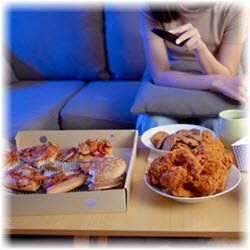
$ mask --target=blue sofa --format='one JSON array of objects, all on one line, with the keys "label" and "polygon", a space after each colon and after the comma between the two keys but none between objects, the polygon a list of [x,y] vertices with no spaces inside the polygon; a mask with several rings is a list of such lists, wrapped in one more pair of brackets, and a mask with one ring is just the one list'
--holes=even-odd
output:
[{"label": "blue sofa", "polygon": [[6,114],[7,124],[5,134],[8,140],[12,141],[19,130],[32,130],[49,129],[53,130],[64,129],[130,129],[135,127],[137,116],[132,114],[130,110],[136,95],[145,66],[143,47],[138,30],[137,8],[126,10],[110,7],[97,6],[93,8],[84,6],[80,8],[58,8],[18,7],[10,7],[6,12],[8,38],[6,39],[7,63],[6,69],[9,81],[7,92],[7,105],[8,109]]}]

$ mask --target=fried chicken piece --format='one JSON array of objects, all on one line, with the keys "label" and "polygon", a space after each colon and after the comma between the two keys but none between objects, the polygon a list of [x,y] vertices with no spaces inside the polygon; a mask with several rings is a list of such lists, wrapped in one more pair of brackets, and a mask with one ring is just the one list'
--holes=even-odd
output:
[{"label": "fried chicken piece", "polygon": [[[160,177],[160,183],[162,188],[170,191],[172,194],[180,196],[179,191],[180,183],[182,183],[186,178],[188,174],[187,169],[183,168],[184,167],[173,166]],[[177,193],[179,194],[176,194]]]},{"label": "fried chicken piece", "polygon": [[87,140],[78,144],[78,147],[74,147],[61,151],[57,158],[57,159],[61,161],[72,162],[79,162],[83,163],[92,162],[95,157],[107,157],[111,155],[112,151],[112,147],[109,141],[107,140],[95,140],[87,139]]},{"label": "fried chicken piece", "polygon": [[89,139],[84,142],[80,143],[79,142],[78,148],[79,146],[79,153],[83,154],[84,155],[90,154],[96,151],[97,149],[97,140],[91,140]]},{"label": "fried chicken piece", "polygon": [[97,149],[99,152],[100,153],[105,156],[110,156],[112,152],[112,148],[111,143],[107,140],[100,140],[99,142],[98,140]]},{"label": "fried chicken piece", "polygon": [[149,182],[150,183],[156,186],[160,186],[160,179],[161,175],[167,171],[172,165],[172,163],[170,159],[171,155],[167,158],[166,159],[166,154],[155,159],[151,164],[146,174]]},{"label": "fried chicken piece", "polygon": [[111,155],[112,151],[112,147],[110,142],[107,140],[91,140],[89,139],[82,143],[79,143],[79,153],[83,155],[88,155],[95,154],[99,153],[104,156],[108,156]]},{"label": "fried chicken piece", "polygon": [[208,143],[209,144],[213,143],[212,134],[210,131],[206,130],[202,131],[202,140],[204,143]]},{"label": "fried chicken piece", "polygon": [[[158,186],[162,188],[166,188],[168,187],[166,183],[164,183],[163,179],[161,182],[161,176],[165,173],[173,170],[171,169],[174,168],[184,168],[189,172],[196,176],[200,173],[202,169],[195,160],[195,158],[188,149],[178,149],[178,150],[174,150],[157,158],[152,162],[150,167],[147,173],[147,176],[150,183],[156,186]],[[191,178],[187,179],[188,180]]]},{"label": "fried chicken piece", "polygon": [[198,191],[194,189],[190,183],[194,180],[198,178],[202,170],[202,167],[197,160],[191,153],[188,149],[178,149],[180,150],[175,150],[171,152],[175,156],[173,164],[171,168],[163,174],[160,178],[160,183],[162,188],[169,190],[171,194],[176,196],[183,197],[193,197],[197,196]]},{"label": "fried chicken piece", "polygon": [[232,165],[232,160],[231,156],[226,154],[224,147],[219,138],[212,140],[212,134],[205,131],[202,134],[203,140],[200,146],[202,150],[198,150],[198,154],[196,150],[196,155],[200,158],[200,162],[203,166],[203,170],[200,176],[198,188],[204,195],[208,195],[219,192],[223,190],[226,182],[226,174],[230,169]]}]

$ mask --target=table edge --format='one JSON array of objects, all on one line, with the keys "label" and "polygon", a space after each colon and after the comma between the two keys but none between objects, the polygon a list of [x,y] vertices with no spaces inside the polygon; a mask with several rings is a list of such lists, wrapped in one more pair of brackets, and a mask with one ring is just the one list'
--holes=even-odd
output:
[{"label": "table edge", "polygon": [[81,230],[53,230],[53,231],[45,229],[34,230],[30,229],[12,229],[8,230],[5,228],[4,233],[8,235],[52,235],[57,236],[55,235],[82,236],[113,236],[136,237],[202,237],[225,238],[242,238],[247,237],[247,232],[231,231],[220,231],[222,232],[214,231],[191,231],[187,232],[179,231],[135,231],[128,230],[130,231],[108,230],[89,230],[85,231]]}]

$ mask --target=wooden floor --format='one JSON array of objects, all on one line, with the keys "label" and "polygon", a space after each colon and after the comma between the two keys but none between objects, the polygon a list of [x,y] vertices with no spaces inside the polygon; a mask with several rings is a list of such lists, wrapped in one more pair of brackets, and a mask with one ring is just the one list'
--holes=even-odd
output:
[{"label": "wooden floor", "polygon": [[90,248],[103,247],[112,248],[127,247],[129,248],[134,247],[139,248],[143,247],[146,248],[155,247],[162,248],[160,247],[168,248],[185,247],[189,247],[193,249],[204,247],[209,248],[239,248],[247,246],[247,239],[236,239],[232,238],[228,239],[222,238],[172,238],[130,237],[111,237],[107,238],[95,237],[86,238],[86,240],[76,242],[73,237],[69,236],[23,236],[18,236],[5,236],[4,241],[7,246],[14,247],[34,247],[39,245],[39,247],[46,247],[50,246],[67,248],[71,248],[75,246],[84,248]]}]

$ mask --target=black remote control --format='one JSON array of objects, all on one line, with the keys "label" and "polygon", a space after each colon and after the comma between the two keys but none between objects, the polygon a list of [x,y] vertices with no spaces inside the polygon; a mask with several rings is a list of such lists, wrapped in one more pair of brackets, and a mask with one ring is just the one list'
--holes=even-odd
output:
[{"label": "black remote control", "polygon": [[154,28],[150,30],[152,31],[152,32],[163,39],[168,41],[175,45],[180,46],[180,47],[184,45],[189,39],[187,39],[179,44],[176,44],[176,38],[177,40],[179,36],[176,35],[164,30],[156,28]]}]

